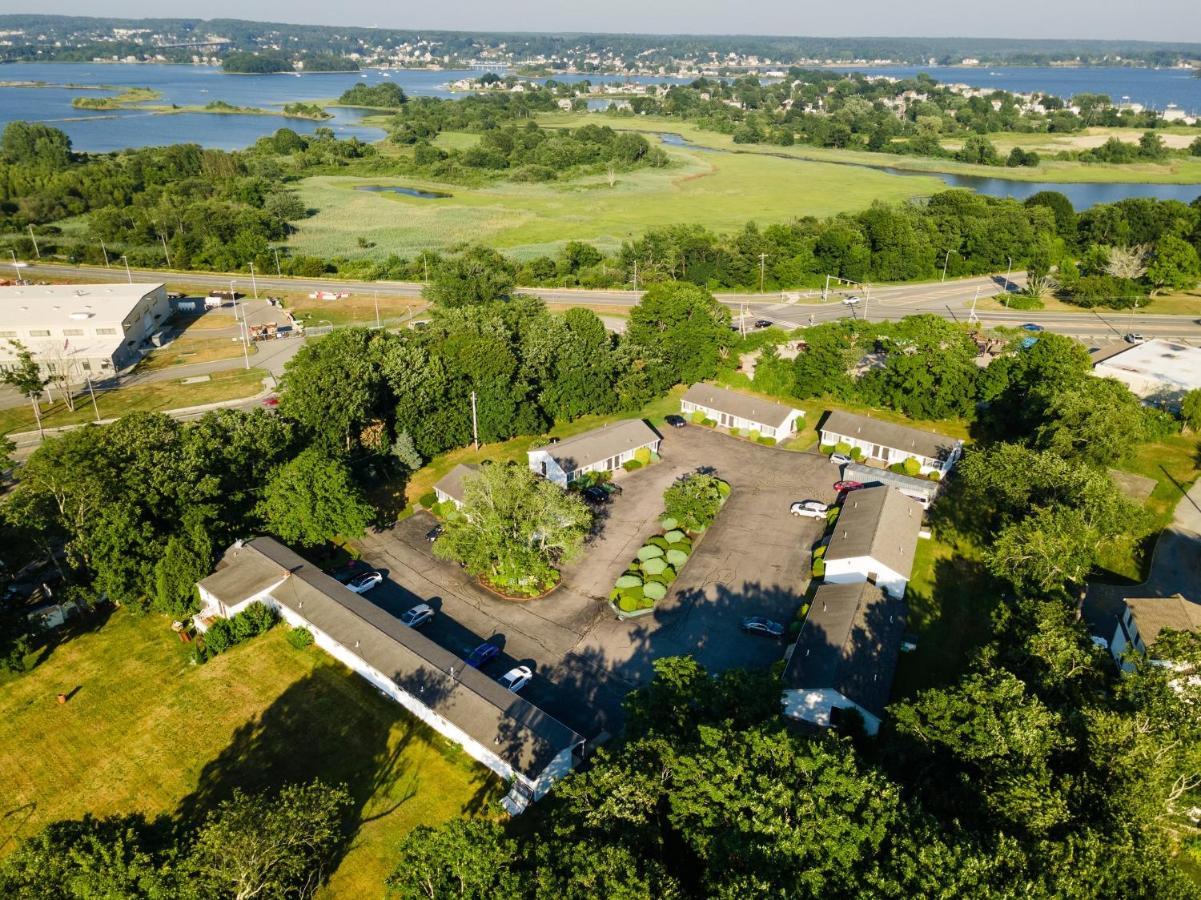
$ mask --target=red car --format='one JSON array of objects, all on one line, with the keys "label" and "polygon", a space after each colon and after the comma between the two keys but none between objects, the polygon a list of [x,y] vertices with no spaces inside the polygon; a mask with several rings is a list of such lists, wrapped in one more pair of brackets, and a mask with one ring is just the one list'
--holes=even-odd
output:
[{"label": "red car", "polygon": [[860,489],[864,487],[862,483],[851,481],[839,481],[833,484],[834,490],[840,494]]},{"label": "red car", "polygon": [[264,406],[271,408],[277,407],[279,402],[279,396],[273,395],[269,396],[262,401]]}]

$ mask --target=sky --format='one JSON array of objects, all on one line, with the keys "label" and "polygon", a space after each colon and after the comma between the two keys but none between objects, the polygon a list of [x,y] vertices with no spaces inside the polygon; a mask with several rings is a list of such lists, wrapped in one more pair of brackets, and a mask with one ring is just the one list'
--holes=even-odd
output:
[{"label": "sky", "polygon": [[1129,4],[1091,0],[913,0],[854,0],[850,3],[820,0],[758,0],[738,4],[725,0],[464,0],[442,3],[382,0],[145,0],[0,0],[0,13],[21,11],[95,16],[236,18],[259,21],[479,31],[564,31],[713,34],[771,34],[829,36],[930,36],[1125,39],[1201,42],[1201,19],[1196,0],[1142,0],[1135,11]]}]

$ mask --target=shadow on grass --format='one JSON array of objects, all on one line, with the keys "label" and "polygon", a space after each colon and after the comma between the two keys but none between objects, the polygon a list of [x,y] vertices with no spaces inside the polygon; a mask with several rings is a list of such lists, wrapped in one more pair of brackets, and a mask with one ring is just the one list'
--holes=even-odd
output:
[{"label": "shadow on grass", "polygon": [[25,672],[32,671],[49,659],[57,648],[80,636],[97,631],[109,620],[115,609],[110,603],[100,603],[78,616],[72,618],[59,627],[45,631],[35,637],[33,643],[33,659],[27,657]]}]

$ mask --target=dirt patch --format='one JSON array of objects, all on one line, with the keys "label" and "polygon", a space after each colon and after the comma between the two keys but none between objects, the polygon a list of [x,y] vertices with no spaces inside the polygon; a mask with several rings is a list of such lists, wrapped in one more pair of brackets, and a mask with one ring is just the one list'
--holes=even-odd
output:
[{"label": "dirt patch", "polygon": [[1155,479],[1111,468],[1109,474],[1122,493],[1130,499],[1140,504],[1146,503],[1157,484]]}]

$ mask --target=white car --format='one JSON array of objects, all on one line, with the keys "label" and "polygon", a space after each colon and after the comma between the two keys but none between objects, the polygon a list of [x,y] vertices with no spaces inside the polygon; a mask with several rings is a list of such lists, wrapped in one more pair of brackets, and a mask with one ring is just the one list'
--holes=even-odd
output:
[{"label": "white car", "polygon": [[829,509],[828,505],[814,500],[792,502],[790,509],[790,513],[795,516],[807,517],[818,519],[824,519]]},{"label": "white car", "polygon": [[847,465],[852,463],[853,459],[845,454],[837,453],[832,453],[829,458],[830,462],[837,465]]},{"label": "white car", "polygon": [[853,306],[857,305],[861,302],[859,297],[855,296],[848,296],[841,301],[848,306]]},{"label": "white car", "polygon": [[429,622],[435,616],[435,611],[427,604],[420,604],[408,610],[400,616],[400,621],[405,625],[409,627],[416,628]]},{"label": "white car", "polygon": [[364,594],[380,584],[384,578],[379,571],[371,571],[358,576],[350,581],[347,586],[350,590],[357,594]]},{"label": "white car", "polygon": [[533,677],[533,671],[527,666],[521,665],[510,670],[498,679],[498,682],[509,691],[513,693],[517,693],[525,687]]}]

